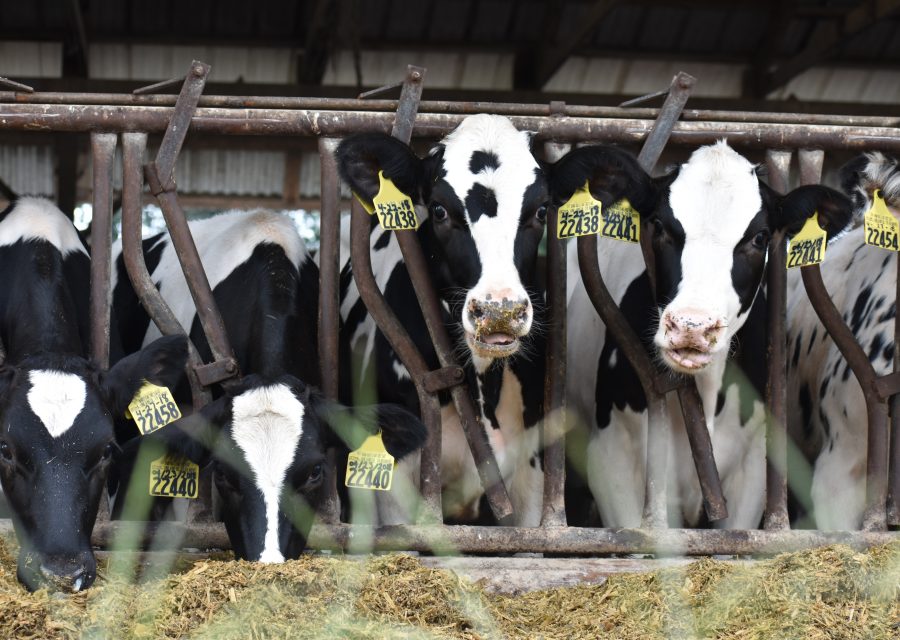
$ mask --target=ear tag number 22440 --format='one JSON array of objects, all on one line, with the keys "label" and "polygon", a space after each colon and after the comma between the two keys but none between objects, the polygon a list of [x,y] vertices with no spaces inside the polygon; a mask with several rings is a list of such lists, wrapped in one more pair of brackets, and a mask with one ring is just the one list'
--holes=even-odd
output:
[{"label": "ear tag number 22440", "polygon": [[142,435],[147,435],[181,418],[182,415],[169,389],[145,381],[133,398],[124,416],[135,421]]},{"label": "ear tag number 22440", "polygon": [[346,487],[353,488],[387,491],[391,489],[394,466],[394,459],[385,449],[381,433],[368,437],[359,448],[349,454],[345,483]]},{"label": "ear tag number 22440", "polygon": [[383,171],[379,171],[379,182],[380,186],[378,194],[374,197],[372,207],[368,206],[361,198],[357,197],[370,214],[377,213],[381,227],[386,230],[416,230],[419,225],[412,200],[405,194],[399,190],[389,178],[385,177]]},{"label": "ear tag number 22440", "polygon": [[873,199],[873,205],[864,216],[865,236],[866,244],[894,251],[900,251],[900,224],[887,207],[880,190],[876,190]]},{"label": "ear tag number 22440", "polygon": [[151,462],[149,482],[149,495],[163,497],[196,499],[198,495],[199,466],[189,460],[167,456],[163,456]]},{"label": "ear tag number 22440", "polygon": [[787,269],[823,263],[825,257],[826,239],[826,232],[818,225],[817,212],[814,212],[812,216],[806,221],[800,231],[792,237],[788,245],[786,265]]},{"label": "ear tag number 22440", "polygon": [[622,241],[636,243],[640,241],[640,218],[627,199],[620,200],[606,210],[603,209],[602,204],[591,195],[588,181],[584,186],[576,191],[568,201],[558,209],[557,237],[561,239],[598,234],[602,236]]}]

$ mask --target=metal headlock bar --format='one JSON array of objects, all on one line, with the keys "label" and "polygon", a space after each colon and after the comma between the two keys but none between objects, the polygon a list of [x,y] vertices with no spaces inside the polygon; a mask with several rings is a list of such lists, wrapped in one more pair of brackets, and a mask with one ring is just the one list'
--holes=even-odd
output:
[{"label": "metal headlock bar", "polygon": [[[131,94],[44,93],[4,81],[13,91],[0,91],[0,131],[90,132],[94,162],[94,223],[92,231],[92,356],[103,364],[108,360],[112,170],[118,133],[123,145],[123,251],[129,277],[145,307],[163,334],[184,333],[149,277],[141,250],[140,197],[147,135],[166,132],[156,160],[143,171],[163,210],[215,361],[205,366],[191,344],[191,381],[197,406],[208,400],[208,385],[240,375],[174,188],[173,169],[187,130],[222,135],[301,136],[318,137],[322,168],[319,340],[323,392],[332,399],[338,396],[339,258],[339,184],[334,153],[342,136],[364,131],[382,131],[407,142],[413,137],[437,138],[451,132],[467,114],[485,112],[507,115],[517,128],[535,132],[549,157],[567,143],[644,143],[639,160],[649,172],[667,143],[696,146],[726,138],[733,146],[765,149],[771,187],[785,193],[793,151],[798,151],[802,183],[819,182],[825,149],[900,151],[900,118],[706,111],[683,108],[695,80],[683,73],[675,77],[662,109],[431,101],[420,101],[424,69],[409,66],[399,100],[201,96],[209,66],[194,61],[178,97],[148,93],[171,85],[171,81]],[[334,477],[328,502],[310,536],[311,547],[353,549],[356,538],[371,540],[375,548],[427,551],[490,552],[722,554],[768,553],[841,542],[867,547],[897,538],[885,528],[900,525],[900,321],[895,321],[894,373],[879,378],[827,294],[818,266],[801,268],[803,282],[813,307],[864,389],[869,422],[865,531],[848,533],[790,530],[787,514],[786,357],[784,235],[777,232],[770,243],[768,269],[767,497],[763,531],[665,529],[667,431],[664,418],[666,393],[675,391],[681,401],[708,518],[715,521],[727,513],[696,386],[661,376],[605,287],[599,268],[595,235],[578,239],[579,268],[589,297],[635,369],[647,396],[650,421],[647,488],[642,530],[620,530],[566,527],[563,492],[565,477],[564,432],[566,349],[565,298],[566,264],[564,244],[549,233],[547,265],[549,325],[545,403],[545,484],[542,528],[435,526],[441,515],[439,391],[449,389],[462,420],[493,511],[500,522],[510,522],[512,507],[452,351],[416,234],[396,232],[441,366],[432,372],[376,285],[369,252],[369,217],[354,200],[351,218],[351,252],[354,276],[363,301],[416,384],[423,419],[429,434],[422,456],[421,490],[426,508],[420,525],[376,528],[338,523]],[[139,528],[150,536],[188,546],[230,547],[223,524],[193,519],[186,524],[99,521],[94,530],[93,543],[107,546],[115,533]],[[643,245],[648,273],[653,274],[652,253]],[[555,228],[556,210],[549,211],[548,228]]]}]

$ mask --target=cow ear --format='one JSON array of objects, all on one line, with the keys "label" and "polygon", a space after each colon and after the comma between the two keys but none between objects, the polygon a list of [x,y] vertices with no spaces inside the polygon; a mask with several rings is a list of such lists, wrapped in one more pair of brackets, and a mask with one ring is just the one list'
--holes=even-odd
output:
[{"label": "cow ear", "polygon": [[588,146],[572,150],[548,168],[551,197],[557,206],[564,204],[576,190],[582,188],[587,181],[592,195],[607,206],[626,198],[641,215],[650,216],[656,208],[657,190],[652,179],[640,166],[634,157],[618,148],[607,146]]},{"label": "cow ear", "polygon": [[188,355],[187,338],[181,335],[160,338],[138,352],[130,355],[121,360],[108,371],[99,375],[99,383],[104,396],[113,415],[122,415],[145,380],[157,385],[174,388],[182,375]]},{"label": "cow ear", "polygon": [[356,195],[370,205],[379,190],[379,171],[383,171],[385,176],[393,181],[400,191],[409,196],[415,201],[419,201],[422,170],[421,161],[407,145],[397,139],[382,133],[365,133],[348,137],[337,147],[336,158],[340,175]]},{"label": "cow ear", "polygon": [[329,446],[343,446],[352,450],[358,448],[369,435],[376,434],[380,431],[385,448],[395,459],[400,459],[423,446],[427,435],[426,427],[419,418],[399,405],[385,404],[357,407],[352,410],[342,405],[318,397],[312,404],[314,410],[319,417],[325,430],[325,439]]},{"label": "cow ear", "polygon": [[384,404],[376,406],[377,424],[382,433],[382,438],[386,449],[394,458],[398,460],[419,449],[424,445],[427,435],[427,429],[420,419],[401,406],[392,404]]},{"label": "cow ear", "polygon": [[834,189],[820,185],[806,185],[797,188],[782,197],[770,191],[769,196],[766,200],[773,199],[777,202],[770,209],[774,214],[771,224],[775,229],[784,229],[789,236],[799,232],[806,220],[816,212],[818,216],[818,223],[826,232],[829,240],[844,230],[852,222],[853,206],[849,198]]}]

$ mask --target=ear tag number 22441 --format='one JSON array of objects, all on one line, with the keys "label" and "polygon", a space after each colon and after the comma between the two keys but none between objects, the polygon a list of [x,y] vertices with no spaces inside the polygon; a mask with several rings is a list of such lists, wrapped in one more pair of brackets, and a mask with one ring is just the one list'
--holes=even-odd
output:
[{"label": "ear tag number 22441", "polygon": [[387,491],[391,489],[394,466],[394,459],[385,449],[381,433],[368,437],[359,448],[349,454],[345,483],[346,487],[353,488]]},{"label": "ear tag number 22441", "polygon": [[147,435],[181,418],[182,415],[168,388],[155,385],[149,382],[145,381],[133,398],[125,414],[126,418],[134,419],[142,435]]},{"label": "ear tag number 22441", "polygon": [[894,251],[900,251],[900,224],[887,207],[880,190],[876,190],[873,199],[873,205],[864,216],[865,236],[866,244]]},{"label": "ear tag number 22441", "polygon": [[603,209],[602,204],[591,195],[588,181],[584,186],[576,191],[568,201],[558,209],[557,238],[564,239],[580,236],[600,234],[601,236],[632,243],[640,242],[640,218],[627,199],[620,200],[606,210]]},{"label": "ear tag number 22441", "polygon": [[167,456],[163,456],[150,462],[149,493],[152,496],[196,499],[198,495],[199,466],[189,460]]},{"label": "ear tag number 22441", "polygon": [[823,263],[825,257],[826,239],[826,232],[819,225],[816,211],[808,218],[799,232],[792,237],[788,245],[786,265],[787,269]]},{"label": "ear tag number 22441", "polygon": [[381,226],[384,230],[416,230],[419,225],[412,200],[405,194],[398,189],[391,179],[385,177],[383,171],[379,171],[379,182],[380,186],[378,194],[374,197],[372,207],[368,206],[362,199],[357,196],[370,215],[376,212]]}]

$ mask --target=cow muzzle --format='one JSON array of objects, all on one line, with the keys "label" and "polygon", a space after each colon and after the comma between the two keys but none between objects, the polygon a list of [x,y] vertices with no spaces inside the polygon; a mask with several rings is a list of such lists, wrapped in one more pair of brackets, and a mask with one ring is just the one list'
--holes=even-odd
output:
[{"label": "cow muzzle", "polygon": [[471,299],[466,306],[466,340],[475,355],[487,358],[504,358],[515,354],[520,346],[520,338],[526,336],[530,328],[532,311],[530,301],[527,297],[523,299],[515,300],[504,298],[500,301],[492,300],[489,295],[485,300]]},{"label": "cow muzzle", "polygon": [[724,321],[704,311],[684,309],[674,312],[665,311],[660,321],[660,329],[657,334],[656,343],[664,362],[673,369],[681,373],[693,374],[706,368],[712,361],[714,354],[724,348],[726,325]]},{"label": "cow muzzle", "polygon": [[52,591],[57,591],[67,593],[75,593],[86,589],[93,585],[96,578],[96,562],[91,552],[83,552],[72,555],[55,555],[40,557],[29,553],[24,559],[20,557],[18,572],[18,579],[31,591],[44,587]]}]

